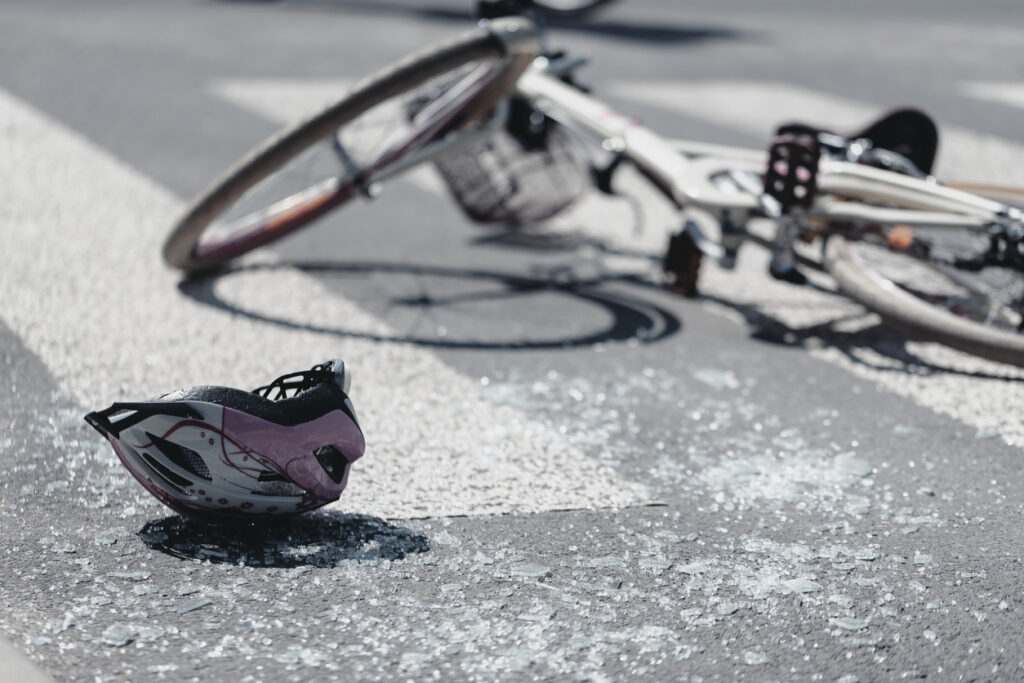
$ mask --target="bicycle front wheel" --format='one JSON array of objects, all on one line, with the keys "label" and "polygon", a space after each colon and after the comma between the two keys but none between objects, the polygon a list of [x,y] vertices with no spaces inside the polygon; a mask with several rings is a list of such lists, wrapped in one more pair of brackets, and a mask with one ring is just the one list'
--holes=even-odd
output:
[{"label": "bicycle front wheel", "polygon": [[825,264],[843,292],[879,315],[888,323],[921,338],[939,343],[988,359],[1024,367],[1024,272],[1004,267],[981,267],[975,259],[990,249],[992,237],[987,231],[968,228],[918,228],[895,227],[884,230],[877,228],[844,235],[831,235],[825,246]]},{"label": "bicycle front wheel", "polygon": [[419,52],[357,84],[349,93],[310,118],[280,132],[247,155],[195,199],[171,231],[162,251],[168,265],[190,272],[213,269],[260,246],[287,235],[348,202],[374,193],[376,184],[406,170],[421,161],[431,160],[430,146],[443,138],[446,142],[488,115],[497,101],[506,94],[538,51],[533,26],[522,18],[500,19],[457,39]]}]

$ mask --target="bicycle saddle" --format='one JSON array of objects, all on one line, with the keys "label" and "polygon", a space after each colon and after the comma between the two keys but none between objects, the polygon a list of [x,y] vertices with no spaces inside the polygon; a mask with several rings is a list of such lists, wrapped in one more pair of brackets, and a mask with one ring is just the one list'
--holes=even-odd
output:
[{"label": "bicycle saddle", "polygon": [[868,140],[873,148],[894,152],[908,159],[921,172],[926,175],[931,174],[938,148],[938,129],[932,118],[921,110],[910,108],[900,108],[889,112],[863,128],[849,133],[841,133],[802,123],[790,123],[780,126],[775,135],[818,133],[824,133],[842,138],[844,144],[858,140]]}]

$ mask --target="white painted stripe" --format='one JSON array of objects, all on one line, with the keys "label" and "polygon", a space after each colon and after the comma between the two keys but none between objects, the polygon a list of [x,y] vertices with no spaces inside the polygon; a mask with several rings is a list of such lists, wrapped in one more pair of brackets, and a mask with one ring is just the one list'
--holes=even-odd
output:
[{"label": "white painted stripe", "polygon": [[[777,125],[796,120],[839,130],[859,128],[886,111],[886,107],[857,101],[782,83],[761,83],[736,81],[682,82],[651,82],[614,83],[609,89],[616,94],[763,137],[766,142]],[[1024,145],[996,137],[940,122],[940,144],[936,175],[953,180],[972,180],[1010,185],[1024,185]],[[682,131],[662,131],[670,135],[677,135]]]},{"label": "white painted stripe", "polygon": [[[209,90],[213,95],[256,114],[283,127],[295,123],[335,102],[345,94],[354,81],[343,79],[228,79],[212,83]],[[439,195],[446,194],[444,181],[431,165],[425,165],[401,176],[399,182],[409,181],[421,189]]]},{"label": "white painted stripe", "polygon": [[296,122],[336,101],[345,94],[354,82],[349,79],[226,79],[213,82],[209,89],[211,93],[220,98],[279,124]]},{"label": "white painted stripe", "polygon": [[961,84],[961,89],[964,94],[978,99],[982,99],[1020,108],[1024,108],[1024,82],[980,82],[969,82]]},{"label": "white painted stripe", "polygon": [[[559,434],[517,410],[480,396],[476,382],[447,367],[432,353],[410,345],[373,342],[283,327],[231,314],[193,301],[177,291],[179,276],[162,266],[159,254],[164,234],[181,207],[168,192],[79,136],[0,90],[0,183],[5,190],[0,215],[2,318],[84,407],[101,408],[118,399],[147,397],[181,386],[208,384],[248,387],[332,357],[343,357],[355,373],[353,396],[367,434],[368,450],[337,507],[387,518],[622,506],[650,501],[647,492],[582,453]],[[358,329],[389,330],[351,302],[324,290],[315,279],[282,267],[264,273],[254,272],[219,283],[225,294],[256,310],[272,309],[283,291],[296,303],[290,318],[312,324],[325,320],[351,320]]]},{"label": "white painted stripe", "polygon": [[51,683],[52,679],[36,666],[32,661],[4,639],[0,637],[0,681],[24,683]]}]

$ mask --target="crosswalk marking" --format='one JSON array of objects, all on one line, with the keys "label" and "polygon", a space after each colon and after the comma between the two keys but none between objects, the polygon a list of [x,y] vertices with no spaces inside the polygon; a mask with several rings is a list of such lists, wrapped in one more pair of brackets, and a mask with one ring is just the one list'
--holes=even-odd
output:
[{"label": "crosswalk marking", "polygon": [[[561,434],[509,406],[496,404],[479,393],[477,383],[448,367],[429,351],[410,345],[350,339],[266,323],[198,303],[177,291],[179,276],[162,266],[159,250],[167,227],[181,208],[177,200],[160,187],[83,138],[0,90],[1,179],[6,200],[0,206],[0,241],[4,246],[0,291],[5,293],[0,317],[47,366],[83,409],[104,407],[114,400],[152,396],[178,387],[199,384],[252,387],[287,371],[302,369],[332,357],[344,357],[355,373],[353,395],[368,437],[368,455],[355,467],[350,484],[337,508],[390,518],[623,506],[650,501],[647,492],[572,445]],[[267,272],[252,272],[215,283],[226,298],[243,301],[255,310],[272,309],[278,292],[288,291],[296,305],[290,314],[304,320],[351,320],[358,328],[388,333],[386,326],[349,301],[323,289],[314,278],[284,267]]]},{"label": "crosswalk marking", "polygon": [[[887,111],[887,106],[863,102],[786,83],[730,81],[635,81],[610,83],[606,89],[608,93],[711,122],[768,139],[779,123],[796,120],[841,130],[858,128]],[[940,122],[940,147],[936,171],[942,178],[1024,186],[1024,144]],[[353,82],[348,79],[228,79],[215,82],[210,89],[216,96],[257,113],[279,124],[296,121],[338,98]],[[965,84],[965,93],[1024,106],[1024,83],[979,83]],[[658,131],[670,136],[685,137],[685,131]],[[433,181],[424,181],[426,187],[440,189]],[[892,103],[889,108],[907,103]]]},{"label": "crosswalk marking", "polygon": [[962,91],[969,96],[991,101],[1024,109],[1024,82],[989,82],[980,81],[960,84]]},{"label": "crosswalk marking", "polygon": [[[210,86],[210,91],[213,95],[265,118],[283,127],[300,121],[339,100],[355,81],[347,79],[227,79],[213,82]],[[398,182],[408,182],[422,190],[438,195],[444,194],[446,190],[442,179],[431,165],[423,165],[401,176]]]},{"label": "crosswalk marking", "polygon": [[[776,125],[795,120],[842,131],[861,127],[886,111],[887,107],[862,102],[789,84],[735,81],[681,82],[657,81],[653,82],[619,82],[611,85],[611,90],[621,96],[757,135],[767,142]],[[953,180],[970,180],[1024,186],[1024,144],[938,122],[940,130],[940,144],[936,175]],[[681,131],[664,131],[678,136]],[[899,107],[907,103],[891,103]]]},{"label": "crosswalk marking", "polygon": [[210,84],[209,91],[215,96],[282,125],[300,120],[336,101],[345,94],[354,82],[350,79],[223,79]]}]

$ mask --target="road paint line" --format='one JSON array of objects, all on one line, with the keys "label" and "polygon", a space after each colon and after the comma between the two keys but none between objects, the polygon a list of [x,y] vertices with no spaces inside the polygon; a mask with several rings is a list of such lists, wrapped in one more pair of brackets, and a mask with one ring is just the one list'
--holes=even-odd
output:
[{"label": "road paint line", "polygon": [[0,637],[0,681],[17,681],[21,683],[51,683],[53,679],[47,675],[32,661],[4,639]]},{"label": "road paint line", "polygon": [[962,83],[960,87],[962,92],[968,96],[1024,109],[1024,82],[991,82],[979,81]]},{"label": "road paint line", "polygon": [[[258,115],[283,127],[298,122],[340,99],[355,81],[346,79],[227,79],[212,82],[208,90],[214,96]],[[433,167],[428,165],[420,167],[402,176],[399,180],[411,182],[421,189],[436,195],[446,194],[445,184]]]},{"label": "road paint line", "polygon": [[277,123],[284,124],[298,121],[339,100],[349,89],[355,81],[351,79],[225,79],[212,82],[208,89],[210,93],[219,98]]},{"label": "road paint line", "polygon": [[[177,387],[200,384],[252,387],[285,372],[306,368],[329,357],[343,357],[354,371],[353,397],[367,433],[368,451],[353,472],[349,488],[336,505],[340,509],[391,518],[624,506],[651,502],[647,489],[624,480],[613,470],[568,443],[559,433],[519,411],[482,397],[475,381],[460,374],[419,346],[347,338],[268,323],[198,303],[178,291],[179,276],[162,265],[159,254],[165,233],[182,204],[164,189],[78,135],[0,89],[0,145],[0,176],[6,200],[0,206],[0,240],[4,245],[0,275],[0,317],[48,367],[84,410],[102,407],[117,399],[149,397]],[[215,285],[246,290],[235,293],[257,310],[269,307],[282,290],[305,305],[290,314],[308,322],[351,319],[361,329],[388,329],[353,303],[322,288],[316,279],[282,266]]]},{"label": "road paint line", "polygon": [[[795,120],[840,130],[859,128],[892,107],[861,102],[784,83],[761,83],[737,81],[679,82],[666,81],[613,83],[608,90],[627,98],[675,111],[763,137],[766,143],[777,125]],[[940,177],[958,180],[973,180],[1010,185],[1024,185],[1024,145],[964,128],[940,123],[940,143],[936,172]],[[675,136],[680,131],[662,131]],[[892,103],[893,107],[906,103]]]}]

